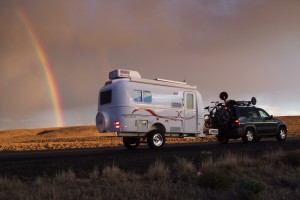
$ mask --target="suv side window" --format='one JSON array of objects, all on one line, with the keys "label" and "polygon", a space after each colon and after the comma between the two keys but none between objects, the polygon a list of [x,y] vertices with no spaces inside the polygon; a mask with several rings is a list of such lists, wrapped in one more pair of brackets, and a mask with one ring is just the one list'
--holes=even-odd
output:
[{"label": "suv side window", "polygon": [[258,110],[261,118],[268,118],[269,117],[268,113],[267,113],[263,110],[260,109]]},{"label": "suv side window", "polygon": [[247,120],[245,119],[249,118],[248,111],[248,109],[244,108],[240,108],[238,109],[239,113],[239,119],[242,120]]},{"label": "suv side window", "polygon": [[248,113],[250,118],[255,119],[259,118],[259,117],[258,113],[256,109],[249,109],[249,112]]}]

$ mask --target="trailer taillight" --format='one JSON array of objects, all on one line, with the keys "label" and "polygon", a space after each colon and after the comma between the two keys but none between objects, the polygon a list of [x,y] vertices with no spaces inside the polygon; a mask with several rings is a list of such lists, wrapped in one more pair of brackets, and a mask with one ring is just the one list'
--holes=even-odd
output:
[{"label": "trailer taillight", "polygon": [[117,129],[121,128],[120,127],[120,122],[119,121],[115,121],[114,123],[114,127]]}]

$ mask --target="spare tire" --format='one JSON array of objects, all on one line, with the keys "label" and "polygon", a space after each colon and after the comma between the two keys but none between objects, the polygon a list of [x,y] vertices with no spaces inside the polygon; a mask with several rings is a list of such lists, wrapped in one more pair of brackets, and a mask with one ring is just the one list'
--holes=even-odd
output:
[{"label": "spare tire", "polygon": [[96,126],[99,132],[103,132],[107,131],[109,124],[109,117],[107,113],[105,112],[98,112],[97,116],[96,117]]}]

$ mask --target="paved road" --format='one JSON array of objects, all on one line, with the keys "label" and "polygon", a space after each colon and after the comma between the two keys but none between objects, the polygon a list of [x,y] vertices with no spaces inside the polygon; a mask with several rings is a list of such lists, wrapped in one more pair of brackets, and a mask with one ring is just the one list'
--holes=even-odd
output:
[{"label": "paved road", "polygon": [[218,156],[227,152],[240,153],[250,156],[259,156],[270,151],[281,149],[288,151],[296,150],[300,150],[300,138],[289,138],[284,142],[278,142],[274,139],[266,139],[257,143],[247,144],[243,144],[241,140],[233,141],[228,144],[220,145],[214,142],[208,143],[169,144],[163,149],[158,151],[149,149],[145,144],[135,150],[128,150],[123,147],[97,148],[91,149],[80,149],[62,150],[40,151],[14,152],[0,153],[0,175],[18,176],[28,178],[43,174],[50,175],[55,175],[57,171],[62,169],[66,170],[71,168],[79,175],[86,176],[96,165],[100,169],[108,165],[116,165],[125,170],[130,170],[142,173],[148,169],[148,166],[156,160],[161,160],[171,165],[176,162],[176,158],[185,158],[196,163],[200,162],[208,156]]},{"label": "paved road", "polygon": [[[148,149],[148,145],[141,145],[138,149],[134,150],[127,150],[124,146],[116,147],[95,148],[83,149],[65,149],[55,150],[33,151],[6,152],[0,152],[0,161],[19,160],[42,159],[48,158],[73,157],[95,156],[103,154],[133,154],[137,153],[150,151],[156,154],[159,152],[154,150]],[[260,150],[260,148],[266,147],[268,148],[275,147],[280,147],[284,149],[296,148],[300,148],[300,138],[289,138],[284,142],[280,143],[273,139],[266,139],[258,143],[254,144],[243,144],[240,140],[234,141],[230,141],[230,143],[221,145],[216,142],[191,143],[169,144],[165,145],[164,149],[158,151],[162,152],[171,151],[171,152],[180,150],[185,151],[196,151],[200,152],[205,151],[210,151],[215,152],[221,150],[235,150],[239,148],[240,152],[246,151],[245,152],[253,151],[256,149]]]}]

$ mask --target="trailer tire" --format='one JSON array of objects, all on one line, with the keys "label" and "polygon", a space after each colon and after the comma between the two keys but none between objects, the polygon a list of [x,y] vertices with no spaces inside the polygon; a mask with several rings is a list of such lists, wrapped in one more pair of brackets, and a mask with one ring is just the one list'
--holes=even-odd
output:
[{"label": "trailer tire", "polygon": [[154,130],[150,132],[149,132],[147,136],[147,140],[148,146],[152,149],[162,149],[165,143],[165,137],[163,133],[158,130]]},{"label": "trailer tire", "polygon": [[126,148],[131,150],[135,149],[139,146],[140,142],[140,138],[132,137],[123,137],[123,143]]}]

